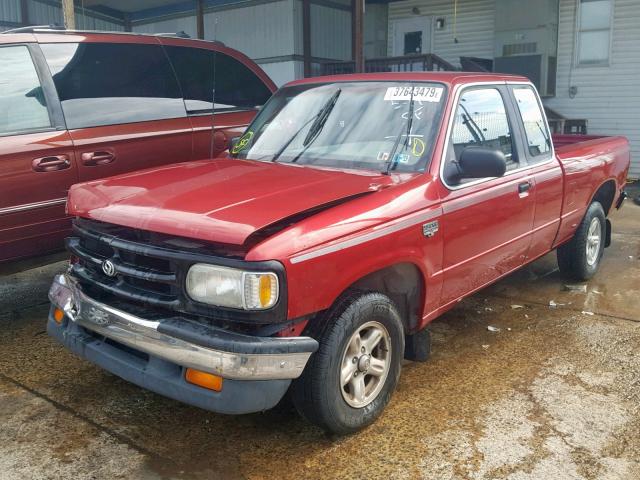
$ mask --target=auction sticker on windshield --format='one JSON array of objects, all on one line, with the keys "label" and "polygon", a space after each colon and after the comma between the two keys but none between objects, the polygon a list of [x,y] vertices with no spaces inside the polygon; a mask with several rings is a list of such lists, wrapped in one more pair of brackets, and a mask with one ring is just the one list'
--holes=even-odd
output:
[{"label": "auction sticker on windshield", "polygon": [[384,99],[386,101],[396,101],[405,100],[407,101],[411,99],[411,92],[413,88],[413,99],[417,102],[432,102],[437,103],[441,101],[442,95],[444,89],[440,87],[414,86],[415,87],[389,87],[387,88]]}]

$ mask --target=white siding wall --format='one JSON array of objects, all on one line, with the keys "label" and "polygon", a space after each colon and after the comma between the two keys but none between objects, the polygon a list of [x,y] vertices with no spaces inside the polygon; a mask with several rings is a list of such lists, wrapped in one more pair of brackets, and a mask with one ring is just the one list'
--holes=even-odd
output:
[{"label": "white siding wall", "polygon": [[436,54],[455,65],[459,65],[459,56],[473,56],[485,58],[494,58],[494,34],[495,0],[458,0],[456,31],[457,44],[454,40],[454,0],[408,0],[389,3],[389,12],[388,55],[392,55],[393,49],[393,19],[413,17],[412,8],[417,7],[420,11],[420,15],[438,18],[445,18],[445,28],[441,30],[433,30],[432,53]]},{"label": "white siding wall", "polygon": [[[574,67],[575,17],[576,0],[561,0],[560,5],[557,92],[556,97],[546,100],[545,104],[570,118],[586,118],[588,122],[588,131],[593,134],[622,135],[629,137],[632,147],[632,165],[630,177],[640,178],[640,0],[615,0],[610,65],[601,67],[593,66]],[[578,86],[578,92],[574,99],[569,98],[568,90],[570,86]]]}]

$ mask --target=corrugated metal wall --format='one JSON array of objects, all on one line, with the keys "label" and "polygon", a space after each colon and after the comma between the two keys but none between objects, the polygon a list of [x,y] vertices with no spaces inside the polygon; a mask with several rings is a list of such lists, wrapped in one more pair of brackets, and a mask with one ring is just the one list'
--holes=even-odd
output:
[{"label": "corrugated metal wall", "polygon": [[293,54],[293,0],[285,0],[281,1],[253,5],[248,8],[230,8],[218,11],[205,13],[205,38],[213,39],[213,27],[216,16],[218,18],[217,31],[217,38],[232,47],[241,51],[250,57],[259,59]]},{"label": "corrugated metal wall", "polygon": [[[244,53],[262,66],[276,84],[280,85],[303,75],[303,62],[298,58],[291,57],[303,55],[302,22],[302,2],[298,0],[279,0],[281,1],[263,2],[247,5],[228,5],[206,13],[204,17],[206,39],[214,39],[214,22],[217,17],[216,39]],[[329,59],[346,60],[351,59],[351,15],[348,9],[351,0],[334,0],[335,7],[329,4],[311,4],[311,36],[312,56]],[[193,13],[140,23],[134,23],[131,29],[135,32],[151,33],[183,31],[196,38],[196,19]]]},{"label": "corrugated metal wall", "polygon": [[432,52],[452,63],[459,66],[459,56],[473,56],[485,58],[494,58],[494,44],[495,0],[463,0],[458,2],[455,21],[456,29],[455,36],[459,43],[454,42],[454,0],[407,0],[389,3],[388,56],[393,54],[394,20],[414,16],[413,9],[418,8],[420,16],[431,16],[435,18],[445,18],[445,28],[441,30],[433,30]]},{"label": "corrugated metal wall", "polygon": [[[16,23],[21,21],[20,6],[20,0],[0,0],[0,20],[8,22],[16,22]],[[0,26],[0,28],[9,28]]]},{"label": "corrugated metal wall", "polygon": [[248,7],[228,8],[217,11],[205,13],[204,19],[205,25],[205,39],[213,39],[214,22],[217,17],[217,39],[223,42],[227,45],[240,51],[256,61],[279,86],[295,78],[296,62],[288,58],[278,57],[289,57],[295,53],[293,0],[283,0],[283,1],[264,3]]},{"label": "corrugated metal wall", "polygon": [[63,18],[61,4],[57,5],[54,5],[48,2],[41,2],[33,0],[28,0],[28,12],[30,23],[38,25],[47,25],[55,23],[58,24],[63,24]]},{"label": "corrugated metal wall", "polygon": [[[301,62],[290,59],[299,49],[301,52],[301,38],[297,41],[296,33],[298,29],[295,21],[299,12],[297,0],[283,0],[247,6],[227,6],[216,11],[206,12],[204,16],[205,39],[214,40],[214,24],[216,39],[254,59],[263,68],[276,84],[280,85],[300,76]],[[173,32],[184,31],[193,38],[197,38],[196,15],[190,13],[133,25],[131,29],[135,32],[148,33]]]},{"label": "corrugated metal wall", "polygon": [[[545,100],[545,104],[570,118],[587,118],[589,133],[626,136],[630,139],[632,147],[632,160],[631,177],[640,179],[640,0],[615,0],[610,66],[573,66],[575,36],[576,0],[560,0],[560,10],[557,88],[556,98]],[[578,92],[574,99],[569,98],[569,86],[578,86]]]},{"label": "corrugated metal wall", "polygon": [[311,4],[310,9],[311,33],[311,55],[315,57],[340,60],[350,60],[352,55],[351,40],[351,13],[349,10],[339,9],[323,5]]},{"label": "corrugated metal wall", "polygon": [[[254,5],[249,7],[243,6],[227,8],[217,11],[204,13],[205,39],[214,40],[214,24],[217,18],[216,34],[215,38],[255,59],[291,54],[293,14],[290,10],[290,0]],[[173,32],[184,31],[193,38],[197,37],[196,17],[193,13],[164,19],[160,19],[132,25],[133,32],[148,33]]]},{"label": "corrugated metal wall", "polygon": [[364,30],[363,34],[364,50],[364,54],[365,58],[375,58],[387,56],[388,20],[388,4],[367,4],[364,17]]},{"label": "corrugated metal wall", "polygon": [[157,20],[153,22],[135,25],[132,25],[132,31],[139,33],[174,33],[183,31],[193,38],[197,38],[197,28],[195,15],[188,16],[184,16]]},{"label": "corrugated metal wall", "polygon": [[81,29],[107,31],[124,31],[124,25],[119,23],[113,22],[87,14],[76,13],[76,28]]},{"label": "corrugated metal wall", "polygon": [[260,66],[267,74],[277,86],[281,86],[286,83],[294,79],[304,77],[304,66],[302,61],[294,60],[290,61],[271,62],[267,63],[261,62]]},{"label": "corrugated metal wall", "polygon": [[[55,23],[62,24],[63,20],[61,2],[51,0],[47,1],[29,0],[27,6],[30,24],[39,25],[47,25]],[[76,10],[76,28],[81,29],[122,31],[124,28],[122,23],[115,20],[111,21],[101,16],[88,15],[83,15],[80,10]],[[0,0],[0,19],[4,22],[13,22],[17,24],[22,22],[21,13],[20,0]],[[14,27],[0,26],[0,29],[16,28]]]},{"label": "corrugated metal wall", "polygon": [[[205,29],[205,39],[214,40],[214,25],[217,18],[216,39],[244,53],[250,57],[256,59],[275,57],[293,54],[293,19],[292,0],[283,0],[274,2],[263,3],[250,6],[227,7],[219,10],[205,13],[204,17]],[[194,14],[185,15],[132,25],[133,32],[151,33],[184,31],[194,38],[197,38],[196,25],[196,18]]]}]

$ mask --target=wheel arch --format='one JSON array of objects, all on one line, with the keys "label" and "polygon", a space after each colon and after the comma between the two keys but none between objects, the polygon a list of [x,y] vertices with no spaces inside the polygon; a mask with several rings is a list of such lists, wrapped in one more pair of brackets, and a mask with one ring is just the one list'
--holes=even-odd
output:
[{"label": "wheel arch", "polygon": [[616,193],[617,188],[617,184],[614,178],[609,178],[602,183],[596,190],[593,195],[587,207],[595,201],[599,202],[602,206],[605,212],[605,216],[608,216],[614,201]]},{"label": "wheel arch", "polygon": [[415,263],[409,261],[405,261],[388,265],[366,274],[348,286],[343,293],[354,290],[375,291],[385,294],[397,305],[406,334],[411,334],[418,330],[421,322],[426,293],[426,282],[423,270]]}]

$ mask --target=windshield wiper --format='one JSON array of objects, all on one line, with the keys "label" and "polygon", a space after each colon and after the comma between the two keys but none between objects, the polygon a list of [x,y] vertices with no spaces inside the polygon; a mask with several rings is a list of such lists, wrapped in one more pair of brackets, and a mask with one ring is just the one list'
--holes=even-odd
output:
[{"label": "windshield wiper", "polygon": [[326,103],[317,115],[316,121],[310,128],[308,133],[303,142],[303,146],[306,146],[313,142],[324,126],[328,117],[336,104],[337,100],[341,93],[341,89],[339,87],[336,91]]},{"label": "windshield wiper", "polygon": [[303,150],[291,161],[295,163],[310,144],[315,139],[322,129],[341,92],[341,88],[338,88],[322,107],[316,115],[304,123],[287,141],[275,154],[272,160],[274,162],[280,157],[293,141],[309,123],[313,122],[306,137],[303,142]]},{"label": "windshield wiper", "polygon": [[550,138],[546,130],[541,126],[539,121],[536,121],[536,125],[545,139],[546,143],[550,150],[552,147],[552,143]]},{"label": "windshield wiper", "polygon": [[[406,132],[405,141],[403,146],[403,150],[406,150],[409,140],[413,121],[414,111],[414,86],[412,86],[411,91],[406,128]],[[382,173],[389,175],[390,170],[394,169],[397,163],[394,158],[397,149],[403,134],[405,128],[404,125],[395,141],[389,156],[389,160],[387,164],[386,168]]]},{"label": "windshield wiper", "polygon": [[487,141],[482,131],[478,125],[473,119],[471,115],[465,106],[460,102],[460,107],[464,110],[465,114],[463,114],[463,123],[466,127],[477,143],[481,143]]}]

